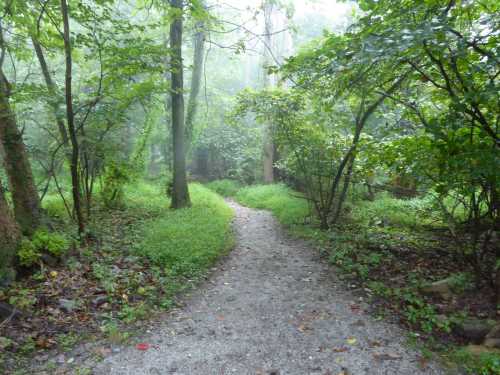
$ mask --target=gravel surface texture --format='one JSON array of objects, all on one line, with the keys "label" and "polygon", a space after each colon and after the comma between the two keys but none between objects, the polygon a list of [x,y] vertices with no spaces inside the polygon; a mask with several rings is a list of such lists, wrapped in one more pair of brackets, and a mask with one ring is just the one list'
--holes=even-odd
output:
[{"label": "gravel surface texture", "polygon": [[93,370],[96,375],[190,374],[251,374],[255,375],[280,374],[358,375],[367,374],[445,374],[434,364],[424,363],[418,353],[405,345],[405,333],[395,325],[376,320],[365,312],[367,306],[345,290],[345,284],[336,280],[333,269],[323,262],[315,251],[303,241],[289,238],[270,213],[246,208],[230,201],[236,213],[234,224],[238,243],[230,255],[220,264],[208,282],[189,297],[183,307],[174,311],[151,335],[140,339],[152,345],[148,350],[141,351],[132,346],[108,357]]}]

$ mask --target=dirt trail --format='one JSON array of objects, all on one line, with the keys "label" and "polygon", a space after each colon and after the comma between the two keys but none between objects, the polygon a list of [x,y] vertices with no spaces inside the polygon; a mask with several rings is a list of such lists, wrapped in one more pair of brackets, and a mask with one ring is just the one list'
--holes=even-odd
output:
[{"label": "dirt trail", "polygon": [[405,347],[404,334],[396,326],[375,320],[363,311],[363,304],[358,302],[332,277],[332,269],[319,260],[317,254],[300,241],[288,238],[274,218],[268,212],[258,211],[230,203],[236,212],[235,225],[238,244],[226,261],[222,263],[210,282],[194,293],[183,308],[174,312],[152,336],[143,339],[156,347],[142,352],[133,347],[105,359],[95,370],[95,374],[149,374],[184,374],[188,375],[233,374],[301,374],[337,375],[341,373],[353,375],[370,374],[442,374],[443,372],[433,365],[421,368],[418,353]]}]

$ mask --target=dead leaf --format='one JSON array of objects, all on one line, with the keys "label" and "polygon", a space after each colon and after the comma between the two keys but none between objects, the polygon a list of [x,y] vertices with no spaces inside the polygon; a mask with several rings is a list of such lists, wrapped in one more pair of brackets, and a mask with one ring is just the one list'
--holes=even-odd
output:
[{"label": "dead leaf", "polygon": [[311,331],[311,329],[308,325],[304,324],[300,324],[302,325],[299,325],[298,330],[303,333],[305,333],[309,331]]},{"label": "dead leaf", "polygon": [[112,353],[112,350],[110,348],[104,347],[100,347],[95,349],[95,353],[100,356],[105,357],[106,357]]},{"label": "dead leaf", "polygon": [[368,340],[368,343],[370,347],[378,347],[382,346],[382,343],[380,341],[374,340]]},{"label": "dead leaf", "polygon": [[332,348],[332,351],[335,352],[340,353],[349,351],[349,348],[347,347],[336,347]]},{"label": "dead leaf", "polygon": [[357,339],[353,337],[351,337],[347,339],[347,343],[350,345],[355,345],[357,343]]},{"label": "dead leaf", "polygon": [[373,356],[375,359],[380,361],[385,360],[397,360],[402,358],[402,356],[396,353],[393,353],[389,352],[387,353],[374,353]]}]

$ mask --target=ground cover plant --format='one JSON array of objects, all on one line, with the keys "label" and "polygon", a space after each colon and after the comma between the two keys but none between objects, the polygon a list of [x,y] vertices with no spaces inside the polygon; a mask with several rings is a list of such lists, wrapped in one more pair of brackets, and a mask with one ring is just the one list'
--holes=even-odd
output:
[{"label": "ground cover plant", "polygon": [[[498,372],[500,362],[497,353],[486,351],[477,356],[463,348],[472,340],[466,327],[468,323],[489,320],[493,325],[496,318],[491,292],[484,284],[481,294],[490,297],[480,300],[476,299],[478,292],[470,265],[456,262],[456,250],[446,232],[446,225],[432,214],[432,197],[398,199],[385,192],[377,195],[374,200],[350,199],[348,205],[349,214],[343,215],[343,221],[328,231],[319,231],[319,222],[308,220],[311,214],[303,196],[282,185],[262,185],[243,188],[236,196],[237,201],[250,207],[269,210],[288,228],[291,234],[312,241],[323,255],[340,272],[340,276],[354,293],[369,300],[374,314],[397,322],[407,327],[410,339],[440,353],[442,359],[452,367],[458,363],[470,374],[482,373],[487,374]],[[450,295],[443,295],[438,291],[426,289],[432,282],[447,279]]]},{"label": "ground cover plant", "polygon": [[11,368],[16,358],[30,359],[37,350],[61,350],[97,334],[120,339],[123,325],[149,318],[155,311],[172,306],[174,294],[200,278],[233,243],[230,228],[233,200],[251,207],[270,210],[292,233],[313,240],[329,260],[371,300],[434,350],[447,341],[462,348],[453,355],[471,373],[497,373],[500,344],[500,4],[494,0],[353,0],[248,0],[243,7],[241,0],[5,0],[0,5],[0,356]]},{"label": "ground cover plant", "polygon": [[[126,342],[144,319],[149,319],[176,304],[175,299],[179,292],[191,288],[234,243],[230,226],[232,211],[220,197],[198,184],[190,185],[193,206],[176,212],[168,209],[168,197],[158,183],[142,182],[125,187],[122,207],[110,210],[103,204],[95,209],[96,225],[93,242],[83,250],[75,249],[73,241],[64,240],[65,256],[50,258],[37,256],[34,262],[22,265],[31,267],[31,275],[1,290],[0,302],[9,304],[20,310],[15,314],[23,314],[23,320],[14,319],[9,325],[1,326],[2,348],[1,365],[6,369],[28,364],[34,355],[44,361],[46,351],[65,353],[83,340],[103,338],[112,343]],[[34,250],[41,249],[37,242],[49,238],[49,252],[63,244],[59,235],[44,233],[33,237]],[[57,228],[63,232],[68,223],[62,221]],[[65,212],[54,213],[56,219]],[[204,226],[204,232],[194,229]]]}]

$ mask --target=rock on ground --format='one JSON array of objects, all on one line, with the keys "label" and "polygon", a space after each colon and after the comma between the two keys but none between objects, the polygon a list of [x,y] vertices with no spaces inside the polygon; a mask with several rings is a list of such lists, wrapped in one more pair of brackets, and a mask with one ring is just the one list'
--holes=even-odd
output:
[{"label": "rock on ground", "polygon": [[375,320],[363,311],[363,307],[335,279],[332,268],[322,262],[314,251],[303,242],[288,238],[270,213],[247,208],[231,203],[236,212],[234,225],[237,235],[237,246],[208,283],[193,293],[183,308],[174,311],[155,333],[140,340],[149,344],[147,350],[139,350],[133,345],[107,358],[94,369],[95,374],[135,375],[148,374],[183,374],[187,375],[232,374],[338,374],[343,372],[354,375],[371,374],[397,375],[444,374],[434,363],[422,368],[419,353],[404,346],[405,334],[397,326]]}]

